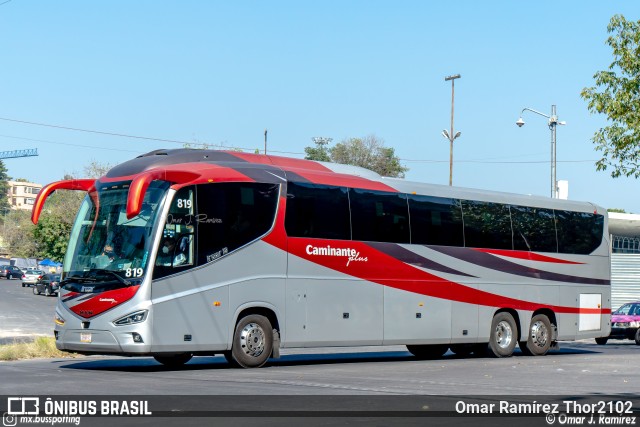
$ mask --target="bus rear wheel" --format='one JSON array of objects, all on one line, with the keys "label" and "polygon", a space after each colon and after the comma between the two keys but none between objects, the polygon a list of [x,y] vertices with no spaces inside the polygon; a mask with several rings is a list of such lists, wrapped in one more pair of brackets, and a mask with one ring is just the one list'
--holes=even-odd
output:
[{"label": "bus rear wheel", "polygon": [[246,316],[239,320],[235,330],[231,352],[224,355],[230,363],[237,366],[245,368],[257,368],[263,366],[267,361],[271,355],[273,346],[273,332],[271,323],[265,316],[255,314]]},{"label": "bus rear wheel", "polygon": [[434,359],[438,358],[442,356],[446,353],[448,349],[448,345],[406,345],[408,351],[412,353],[416,357],[420,359]]},{"label": "bus rear wheel", "polygon": [[527,340],[519,343],[521,351],[526,355],[541,356],[546,354],[551,346],[552,336],[552,328],[551,323],[546,315],[538,314],[532,318],[527,336]]},{"label": "bus rear wheel", "polygon": [[507,312],[500,312],[494,316],[491,327],[490,340],[488,345],[489,355],[497,357],[511,357],[515,348],[517,341],[517,327],[513,316]]},{"label": "bus rear wheel", "polygon": [[168,367],[175,368],[179,367],[185,364],[190,361],[193,355],[190,353],[184,353],[180,354],[160,356],[158,355],[153,357],[155,360],[163,365]]}]

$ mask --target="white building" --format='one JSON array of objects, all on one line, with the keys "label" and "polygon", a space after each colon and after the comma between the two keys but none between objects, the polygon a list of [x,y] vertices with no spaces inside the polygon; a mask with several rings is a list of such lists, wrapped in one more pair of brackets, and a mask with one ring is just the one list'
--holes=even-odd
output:
[{"label": "white building", "polygon": [[43,186],[44,185],[29,182],[15,181],[8,181],[9,187],[8,196],[8,200],[11,207],[13,209],[31,210],[35,201],[36,196]]},{"label": "white building", "polygon": [[640,300],[640,215],[609,212],[609,232],[611,236],[611,308],[616,309],[627,302]]}]

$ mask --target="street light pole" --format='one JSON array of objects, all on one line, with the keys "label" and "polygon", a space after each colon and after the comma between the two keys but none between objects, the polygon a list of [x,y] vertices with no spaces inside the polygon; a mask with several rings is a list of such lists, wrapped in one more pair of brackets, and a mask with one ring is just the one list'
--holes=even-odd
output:
[{"label": "street light pole", "polygon": [[454,81],[462,76],[460,74],[456,74],[445,77],[445,81],[451,81],[451,111],[450,132],[443,130],[442,134],[445,138],[449,140],[450,144],[450,167],[449,182],[449,186],[452,186],[452,179],[453,157],[453,144],[454,140],[460,136],[461,132],[454,133]]},{"label": "street light pole", "polygon": [[524,108],[521,112],[520,118],[515,123],[521,128],[525,123],[521,116],[525,111],[529,111],[547,118],[548,120],[548,126],[551,132],[551,198],[558,198],[558,192],[556,174],[556,129],[557,125],[566,125],[566,122],[562,121],[558,121],[556,110],[556,105],[551,105],[551,115],[547,115],[531,108]]}]

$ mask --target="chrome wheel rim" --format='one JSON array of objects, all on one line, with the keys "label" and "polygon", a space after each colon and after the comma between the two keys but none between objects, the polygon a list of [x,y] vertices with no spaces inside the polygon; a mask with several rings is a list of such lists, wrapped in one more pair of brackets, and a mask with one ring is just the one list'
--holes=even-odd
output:
[{"label": "chrome wheel rim", "polygon": [[240,334],[240,340],[241,348],[246,355],[253,357],[258,357],[265,351],[265,334],[263,329],[256,323],[248,323],[242,330]]},{"label": "chrome wheel rim", "polygon": [[531,325],[531,339],[533,344],[538,347],[544,347],[549,339],[548,335],[548,331],[543,322],[538,321]]},{"label": "chrome wheel rim", "polygon": [[513,331],[510,324],[505,321],[501,321],[496,325],[495,332],[495,340],[498,346],[503,349],[507,349],[512,342],[513,338]]}]

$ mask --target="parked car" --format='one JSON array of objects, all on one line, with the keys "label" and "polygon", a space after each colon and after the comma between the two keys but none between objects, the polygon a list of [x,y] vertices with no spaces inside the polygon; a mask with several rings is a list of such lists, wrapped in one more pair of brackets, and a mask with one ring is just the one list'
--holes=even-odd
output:
[{"label": "parked car", "polygon": [[29,269],[24,273],[22,275],[22,285],[23,287],[27,286],[34,285],[41,279],[44,274],[43,270]]},{"label": "parked car", "polygon": [[627,339],[634,340],[637,345],[640,345],[640,301],[625,304],[612,313],[611,322],[611,332],[608,337],[596,338],[596,343],[602,345],[606,344],[609,339]]},{"label": "parked car", "polygon": [[1,266],[0,267],[0,277],[7,279],[17,278],[19,279],[21,278],[23,273],[22,272],[18,267],[7,265],[3,265]]},{"label": "parked car", "polygon": [[61,275],[49,273],[44,275],[33,287],[33,292],[35,295],[39,295],[43,292],[45,296],[50,296],[59,292],[60,281]]}]

